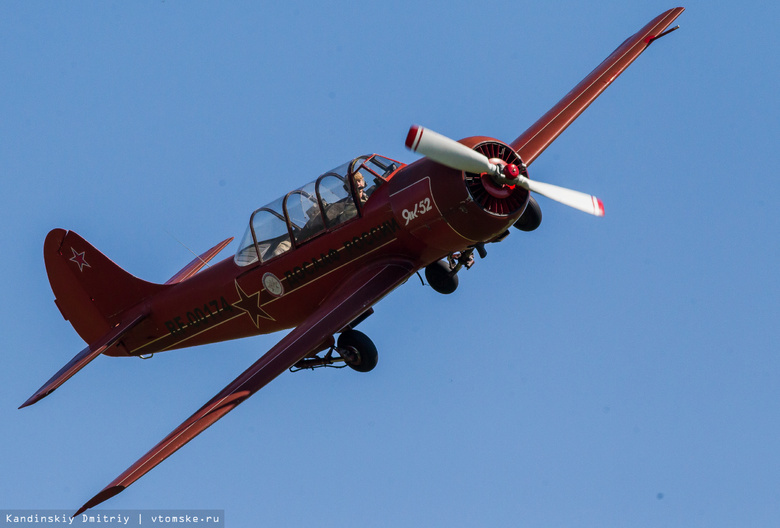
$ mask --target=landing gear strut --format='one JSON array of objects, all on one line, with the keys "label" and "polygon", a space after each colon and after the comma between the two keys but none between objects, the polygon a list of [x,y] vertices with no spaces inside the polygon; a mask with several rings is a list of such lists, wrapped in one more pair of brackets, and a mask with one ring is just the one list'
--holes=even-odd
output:
[{"label": "landing gear strut", "polygon": [[451,294],[458,288],[458,278],[457,273],[464,267],[469,270],[474,263],[474,258],[473,254],[476,249],[481,258],[485,258],[487,254],[483,243],[478,243],[462,252],[455,253],[448,255],[447,260],[440,260],[428,265],[425,269],[425,276],[430,286],[437,292],[443,294]]},{"label": "landing gear strut", "polygon": [[[369,372],[378,364],[378,353],[376,347],[368,336],[359,331],[350,328],[340,334],[337,343],[332,337],[324,344],[322,348],[310,356],[299,361],[289,369],[293,372],[305,369],[312,369],[322,367],[343,368],[347,366],[358,372]],[[328,351],[321,357],[319,352]]]}]

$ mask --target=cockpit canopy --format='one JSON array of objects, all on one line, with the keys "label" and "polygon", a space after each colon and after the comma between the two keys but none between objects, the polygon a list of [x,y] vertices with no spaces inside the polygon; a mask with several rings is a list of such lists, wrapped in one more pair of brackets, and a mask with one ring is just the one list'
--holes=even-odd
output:
[{"label": "cockpit canopy", "polygon": [[375,190],[389,179],[403,164],[377,155],[370,155],[357,158],[321,175],[314,181],[254,211],[235,257],[236,265],[247,266],[257,262],[265,262],[317,236],[357,217],[364,204]]}]

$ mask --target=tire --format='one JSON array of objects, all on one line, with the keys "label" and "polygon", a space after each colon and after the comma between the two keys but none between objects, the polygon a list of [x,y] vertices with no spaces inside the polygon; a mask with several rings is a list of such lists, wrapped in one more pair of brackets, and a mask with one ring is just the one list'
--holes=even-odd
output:
[{"label": "tire", "polygon": [[378,364],[378,352],[374,344],[369,337],[359,331],[350,329],[340,334],[337,341],[337,348],[342,349],[351,348],[358,356],[358,361],[347,361],[347,365],[354,370],[360,372],[369,372]]},{"label": "tire", "polygon": [[458,288],[458,274],[450,275],[450,268],[447,262],[441,260],[428,265],[425,269],[425,276],[428,283],[436,292],[443,294],[451,294]]},{"label": "tire", "polygon": [[542,212],[540,207],[534,198],[535,197],[530,197],[526,208],[520,218],[515,222],[514,227],[522,231],[529,232],[535,230],[540,226],[542,219]]}]

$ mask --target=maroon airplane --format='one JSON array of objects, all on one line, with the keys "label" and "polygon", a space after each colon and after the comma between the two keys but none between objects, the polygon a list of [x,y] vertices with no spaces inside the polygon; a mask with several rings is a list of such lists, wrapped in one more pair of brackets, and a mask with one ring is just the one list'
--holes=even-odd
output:
[{"label": "maroon airplane", "polygon": [[457,142],[422,127],[411,127],[405,146],[426,156],[409,166],[378,155],[360,156],[253,212],[235,256],[203,269],[232,239],[228,239],[201,255],[164,284],[149,283],[128,274],[74,232],[56,229],[47,234],[43,256],[57,307],[88,345],[38,390],[19,408],[31,405],[52,392],[98,355],[143,357],[163,351],[293,329],[268,352],[87,503],[75,515],[118,494],[235,407],[286,370],[339,365],[369,372],[377,363],[377,350],[368,337],[353,328],[373,312],[372,306],[422,268],[433,289],[450,294],[457,286],[457,271],[472,264],[474,250],[484,257],[484,244],[505,239],[511,225],[528,232],[540,225],[541,213],[531,191],[597,216],[605,214],[601,201],[592,196],[529,179],[527,168],[589,104],[655,40],[677,28],[667,29],[685,9],[678,7],[659,15],[628,39],[548,112],[510,144],[486,137],[470,137]]}]

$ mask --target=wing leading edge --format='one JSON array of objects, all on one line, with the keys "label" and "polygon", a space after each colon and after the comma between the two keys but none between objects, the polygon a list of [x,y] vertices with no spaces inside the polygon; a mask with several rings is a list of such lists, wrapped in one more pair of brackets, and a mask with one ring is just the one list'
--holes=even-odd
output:
[{"label": "wing leading edge", "polygon": [[513,142],[511,146],[518,154],[526,165],[530,165],[615,79],[656,39],[660,37],[673,21],[684,11],[684,7],[677,7],[662,13],[625,41],[607,58],[561,100]]},{"label": "wing leading edge", "polygon": [[75,513],[74,517],[116,495],[149,471],[283,372],[316,349],[323,341],[337,332],[386,295],[409,278],[415,269],[411,262],[401,259],[380,262],[363,270],[347,281],[337,290],[302,324],[293,330],[250,367],[202,407]]}]

